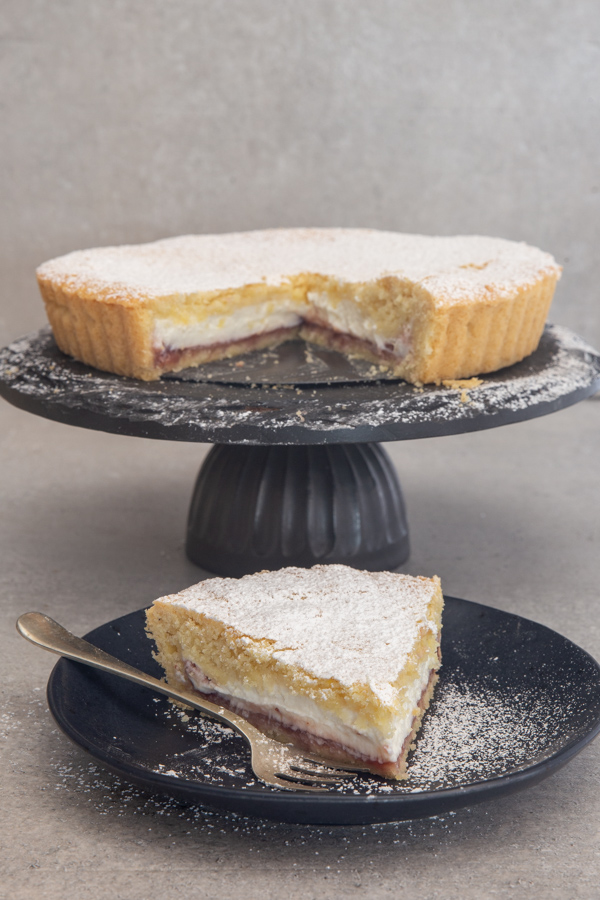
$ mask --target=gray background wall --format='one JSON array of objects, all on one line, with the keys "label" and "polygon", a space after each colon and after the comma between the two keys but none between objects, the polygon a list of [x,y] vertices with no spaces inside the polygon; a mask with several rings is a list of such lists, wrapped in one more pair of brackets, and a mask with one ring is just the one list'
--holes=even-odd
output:
[{"label": "gray background wall", "polygon": [[72,249],[101,244],[145,241],[177,233],[236,230],[285,225],[365,226],[435,234],[480,233],[525,240],[552,252],[566,266],[551,318],[575,329],[600,346],[597,285],[599,279],[600,195],[598,144],[600,133],[600,4],[595,0],[217,0],[59,0],[2,0],[0,5],[1,177],[3,198],[0,208],[0,341],[4,343],[45,322],[32,271],[39,262]]}]

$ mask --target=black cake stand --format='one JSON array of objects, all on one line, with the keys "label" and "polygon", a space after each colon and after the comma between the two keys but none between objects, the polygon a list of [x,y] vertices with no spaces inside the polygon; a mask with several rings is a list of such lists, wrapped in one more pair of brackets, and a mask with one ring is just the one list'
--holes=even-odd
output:
[{"label": "black cake stand", "polygon": [[408,530],[400,486],[391,461],[379,443],[477,431],[542,416],[574,404],[600,389],[600,355],[566,328],[547,326],[537,351],[521,363],[481,378],[481,384],[415,387],[386,374],[377,367],[295,341],[278,348],[169,375],[156,382],[145,382],[100,372],[61,354],[47,329],[0,350],[0,395],[19,408],[67,424],[130,436],[215,444],[199,472],[190,507],[186,547],[189,558],[213,573],[236,576],[263,569],[337,562],[372,570],[392,569],[403,563],[409,555]]}]

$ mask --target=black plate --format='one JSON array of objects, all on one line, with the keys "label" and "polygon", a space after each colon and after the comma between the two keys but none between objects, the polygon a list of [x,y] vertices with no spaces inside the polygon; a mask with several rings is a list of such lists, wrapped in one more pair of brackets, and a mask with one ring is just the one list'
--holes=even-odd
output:
[{"label": "black plate", "polygon": [[[487,606],[447,596],[442,640],[443,664],[435,698],[424,720],[417,745],[409,761],[409,781],[397,783],[371,778],[354,778],[349,785],[316,795],[282,791],[264,786],[253,778],[244,741],[234,733],[198,716],[187,717],[165,698],[118,678],[61,658],[47,683],[50,709],[60,727],[75,742],[121,776],[155,792],[176,796],[190,802],[286,822],[320,824],[364,824],[429,816],[507,794],[533,784],[553,773],[584,747],[600,731],[600,667],[585,651],[546,627]],[[162,674],[151,655],[152,645],[145,634],[143,609],[98,627],[87,636],[91,642],[153,675]]]}]

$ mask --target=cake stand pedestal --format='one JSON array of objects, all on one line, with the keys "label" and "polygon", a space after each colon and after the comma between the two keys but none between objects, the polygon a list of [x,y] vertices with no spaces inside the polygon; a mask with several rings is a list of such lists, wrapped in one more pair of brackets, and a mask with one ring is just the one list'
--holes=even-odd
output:
[{"label": "cake stand pedestal", "polygon": [[573,404],[600,390],[600,355],[566,328],[547,326],[537,351],[521,363],[482,378],[474,387],[459,384],[418,388],[387,375],[374,366],[296,342],[241,358],[209,364],[149,383],[100,372],[61,354],[47,329],[12,344],[0,351],[0,395],[19,408],[66,424],[139,437],[215,444],[200,470],[190,507],[186,548],[189,558],[211,572],[232,576],[290,565],[309,566],[319,563],[341,563],[371,570],[393,569],[408,559],[408,530],[400,485],[391,462],[380,443],[477,431],[543,416]]}]

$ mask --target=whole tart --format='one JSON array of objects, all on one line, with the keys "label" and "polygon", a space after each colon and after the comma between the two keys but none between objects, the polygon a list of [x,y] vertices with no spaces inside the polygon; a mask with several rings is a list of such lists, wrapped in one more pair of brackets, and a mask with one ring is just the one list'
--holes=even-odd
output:
[{"label": "whole tart", "polygon": [[339,565],[319,566],[308,569],[290,567],[274,572],[262,572],[237,579],[211,578],[179,593],[160,598],[147,611],[147,633],[156,642],[156,655],[170,684],[194,690],[216,703],[234,710],[268,734],[327,757],[364,766],[376,774],[395,779],[406,778],[406,758],[432,696],[441,659],[440,638],[443,598],[439,580],[385,572],[366,572]]},{"label": "whole tart", "polygon": [[187,235],[144,244],[77,251],[47,262],[37,270],[38,281],[57,344],[66,354],[103,370],[151,381],[170,371],[271,346],[296,337],[383,365],[401,378],[416,384],[471,377],[513,364],[536,350],[561,269],[550,255],[525,244],[479,236],[435,237],[360,229],[282,229],[213,235]]}]

